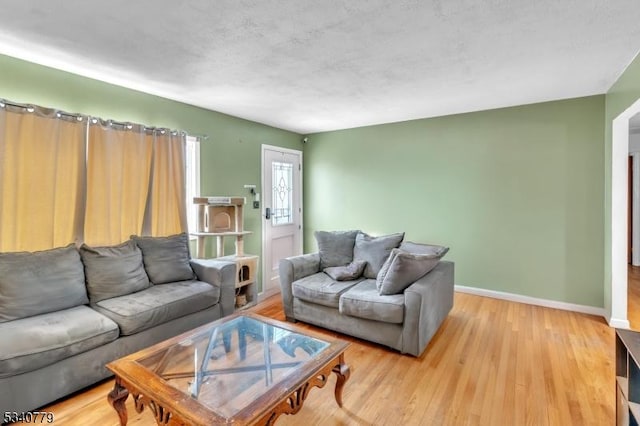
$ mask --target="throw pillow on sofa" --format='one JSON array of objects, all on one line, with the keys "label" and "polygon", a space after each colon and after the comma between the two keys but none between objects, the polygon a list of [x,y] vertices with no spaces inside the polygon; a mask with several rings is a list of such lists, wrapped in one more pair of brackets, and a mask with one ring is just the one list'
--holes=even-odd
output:
[{"label": "throw pillow on sofa", "polygon": [[387,235],[378,237],[374,237],[364,233],[359,232],[356,237],[353,256],[355,260],[361,260],[367,263],[362,276],[375,280],[382,266],[389,256],[392,250],[399,246],[404,237],[404,232]]},{"label": "throw pillow on sofa", "polygon": [[352,262],[354,254],[354,245],[359,231],[356,230],[352,231],[319,231],[313,232],[318,245],[320,260],[320,269],[323,270],[328,267],[342,266],[347,265]]},{"label": "throw pillow on sofa", "polygon": [[147,237],[133,236],[131,237],[142,252],[145,269],[150,280],[154,284],[160,284],[194,279],[195,275],[190,264],[190,256],[188,236],[186,233],[183,233],[165,237]]},{"label": "throw pillow on sofa", "polygon": [[449,248],[444,246],[411,242],[409,241],[403,241],[400,245],[399,249],[408,252],[418,254],[431,254],[438,255],[441,259],[449,250]]},{"label": "throw pillow on sofa", "polygon": [[438,263],[442,256],[435,254],[419,254],[411,253],[398,249],[393,249],[391,253],[379,273],[376,280],[376,285],[380,295],[389,295],[401,293],[409,286],[432,270]]},{"label": "throw pillow on sofa", "polygon": [[90,247],[84,244],[80,248],[80,252],[84,265],[88,292],[91,303],[96,303],[103,300],[136,292],[147,288],[151,285],[143,266],[142,253],[132,239],[119,245],[106,247]]},{"label": "throw pillow on sofa", "polygon": [[354,261],[349,264],[344,266],[338,266],[325,268],[323,271],[333,279],[337,281],[345,281],[354,280],[360,277],[362,274],[367,263],[363,261]]},{"label": "throw pillow on sofa", "polygon": [[88,303],[83,266],[78,251],[73,243],[66,247],[34,252],[22,252],[0,253],[0,301],[0,323],[12,320],[70,308]]}]

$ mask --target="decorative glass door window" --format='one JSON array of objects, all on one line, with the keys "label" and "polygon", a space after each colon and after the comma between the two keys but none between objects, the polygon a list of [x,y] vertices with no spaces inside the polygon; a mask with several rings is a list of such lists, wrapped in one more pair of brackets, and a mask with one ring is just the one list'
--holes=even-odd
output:
[{"label": "decorative glass door window", "polygon": [[293,163],[272,162],[273,178],[273,200],[272,225],[293,224]]}]

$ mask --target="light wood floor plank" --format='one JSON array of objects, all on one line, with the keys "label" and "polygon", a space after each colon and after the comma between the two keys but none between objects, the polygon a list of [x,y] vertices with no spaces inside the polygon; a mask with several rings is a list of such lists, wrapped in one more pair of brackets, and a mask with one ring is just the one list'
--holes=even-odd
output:
[{"label": "light wood floor plank", "polygon": [[630,329],[640,331],[640,266],[636,266],[628,265],[628,288],[627,292],[628,298],[628,319],[630,323]]},{"label": "light wood floor plank", "polygon": [[[614,330],[598,317],[464,294],[456,292],[454,309],[420,358],[406,356],[380,346],[304,324],[299,326],[353,342],[345,354],[352,375],[343,390],[343,408],[338,407],[333,396],[335,377],[331,377],[325,388],[312,390],[302,410],[296,416],[282,416],[278,425],[566,425],[613,425],[615,416],[614,369]],[[113,379],[102,383],[43,409],[54,412],[57,425],[118,425],[117,416],[105,399],[113,384]],[[278,297],[267,300],[254,308],[255,312],[281,320],[285,319]],[[154,422],[150,412],[136,413],[130,398],[127,402],[130,423],[134,426],[152,426]]]}]

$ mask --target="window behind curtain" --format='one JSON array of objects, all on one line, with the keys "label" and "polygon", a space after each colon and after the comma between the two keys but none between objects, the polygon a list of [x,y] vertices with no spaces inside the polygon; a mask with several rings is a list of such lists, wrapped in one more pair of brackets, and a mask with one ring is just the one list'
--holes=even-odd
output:
[{"label": "window behind curtain", "polygon": [[186,143],[186,206],[188,226],[189,232],[196,232],[197,214],[197,209],[193,202],[193,198],[200,195],[200,144],[198,138],[191,136],[187,136]]}]

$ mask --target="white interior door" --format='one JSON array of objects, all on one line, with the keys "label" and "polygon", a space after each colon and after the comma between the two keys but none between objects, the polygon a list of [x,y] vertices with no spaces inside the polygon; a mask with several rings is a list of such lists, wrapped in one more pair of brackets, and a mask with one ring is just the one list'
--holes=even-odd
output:
[{"label": "white interior door", "polygon": [[280,291],[278,266],[280,259],[296,255],[302,254],[302,152],[267,145],[263,145],[262,149],[263,199],[262,209],[263,221],[263,281],[262,297],[267,297]]}]

